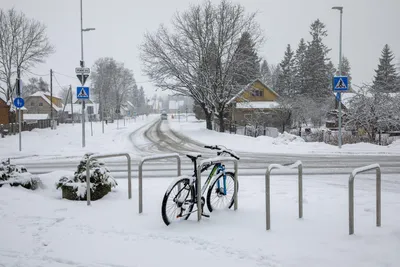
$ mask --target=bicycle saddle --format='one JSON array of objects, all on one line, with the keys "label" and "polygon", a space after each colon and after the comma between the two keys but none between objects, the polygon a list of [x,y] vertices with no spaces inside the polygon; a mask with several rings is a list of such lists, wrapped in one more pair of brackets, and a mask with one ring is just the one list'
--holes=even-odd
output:
[{"label": "bicycle saddle", "polygon": [[185,155],[193,161],[199,158],[200,156],[201,158],[201,154],[200,153],[192,152],[191,153],[187,153],[189,154]]}]

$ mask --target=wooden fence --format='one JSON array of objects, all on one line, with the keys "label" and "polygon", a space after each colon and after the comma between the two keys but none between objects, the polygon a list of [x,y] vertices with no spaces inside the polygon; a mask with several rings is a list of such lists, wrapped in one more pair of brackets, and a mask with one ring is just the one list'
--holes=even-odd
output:
[{"label": "wooden fence", "polygon": [[[45,120],[38,120],[34,122],[23,122],[21,126],[23,132],[24,131],[30,131],[35,128],[43,129],[46,128],[50,128],[51,126],[51,122],[50,118]],[[17,123],[11,123],[7,124],[0,124],[0,135],[3,139],[6,135],[14,135],[18,133],[19,133],[19,124]]]}]

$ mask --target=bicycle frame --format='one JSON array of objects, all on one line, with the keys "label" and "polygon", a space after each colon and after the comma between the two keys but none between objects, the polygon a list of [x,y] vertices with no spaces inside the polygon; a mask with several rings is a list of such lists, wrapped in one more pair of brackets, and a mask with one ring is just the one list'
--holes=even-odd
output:
[{"label": "bicycle frame", "polygon": [[[226,174],[225,167],[224,165],[220,163],[216,163],[213,167],[206,180],[203,185],[201,189],[201,195],[204,195],[205,192],[210,183],[213,176],[221,171],[222,171],[223,175],[223,182],[224,194],[226,194]],[[201,171],[202,173],[212,166],[205,166]],[[195,192],[197,195],[197,191],[196,184],[194,181]],[[218,188],[220,188],[220,182],[218,179],[217,184]]]}]

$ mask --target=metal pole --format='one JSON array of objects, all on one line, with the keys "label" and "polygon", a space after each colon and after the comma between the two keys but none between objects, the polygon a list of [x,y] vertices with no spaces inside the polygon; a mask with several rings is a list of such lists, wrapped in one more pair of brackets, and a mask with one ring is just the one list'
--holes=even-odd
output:
[{"label": "metal pole", "polygon": [[[339,130],[338,135],[339,133],[338,140],[338,147],[341,148],[342,144],[342,120],[341,101],[341,92],[338,92],[339,94],[338,113],[339,111],[338,124]],[[340,35],[339,54],[339,74],[341,77],[342,73],[342,22],[343,8],[341,8],[340,11]]]},{"label": "metal pole", "polygon": [[50,100],[51,108],[50,113],[51,125],[51,129],[53,129],[53,100],[52,102],[53,98],[53,92],[52,79],[53,73],[51,68],[50,70]]},{"label": "metal pole", "polygon": [[92,119],[90,120],[91,128],[91,136],[93,136],[93,130],[92,123]]},{"label": "metal pole", "polygon": [[73,97],[72,90],[72,86],[70,85],[71,101],[70,100],[71,109],[71,113],[72,125],[74,125],[74,121],[73,106]]},{"label": "metal pole", "polygon": [[[81,42],[81,67],[83,67],[85,66],[84,62],[83,43],[83,21],[82,0],[80,0],[80,20]],[[82,100],[82,147],[85,147],[85,102],[86,101]],[[82,71],[82,80],[81,82],[83,87],[84,83],[84,75]]]},{"label": "metal pole", "polygon": [[[21,108],[18,108],[18,114],[19,132],[19,151],[23,150],[22,149],[22,127],[21,122],[22,118],[21,113]],[[18,68],[17,71],[17,89],[18,97],[20,97],[21,92],[20,72],[20,68]]]},{"label": "metal pole", "polygon": [[234,172],[235,170],[234,177],[234,206],[234,210],[237,210],[238,206],[238,195],[238,165],[237,161],[234,161]]},{"label": "metal pole", "polygon": [[266,230],[269,230],[270,228],[270,173],[271,171],[269,167],[268,167],[266,172],[265,179],[265,189],[266,193],[265,197],[266,203]]},{"label": "metal pole", "polygon": [[303,176],[302,178],[303,171],[302,164],[299,164],[298,167],[298,194],[299,212],[299,218],[302,218],[303,216]]},{"label": "metal pole", "polygon": [[197,166],[196,183],[196,188],[197,206],[198,209],[197,218],[199,222],[201,219],[202,213],[201,196],[201,170],[202,166],[201,164]]}]

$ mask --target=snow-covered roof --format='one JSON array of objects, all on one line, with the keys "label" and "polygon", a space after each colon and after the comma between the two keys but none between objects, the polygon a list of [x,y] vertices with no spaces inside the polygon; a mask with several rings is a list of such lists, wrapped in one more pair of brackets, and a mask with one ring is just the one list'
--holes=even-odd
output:
[{"label": "snow-covered roof", "polygon": [[136,107],[129,101],[127,101],[127,104],[133,108]]},{"label": "snow-covered roof", "polygon": [[236,108],[239,109],[270,109],[279,107],[279,103],[278,103],[274,101],[251,101],[247,102],[237,102],[236,104]]},{"label": "snow-covered roof", "polygon": [[24,114],[23,117],[24,120],[42,120],[49,119],[49,114]]},{"label": "snow-covered roof", "polygon": [[242,89],[233,97],[227,102],[227,106],[228,105],[234,101],[241,95],[246,91],[250,89],[254,83],[259,82],[267,88],[274,94],[277,96],[279,96],[276,92],[268,87],[258,79],[255,80],[249,83]]},{"label": "snow-covered roof", "polygon": [[[73,104],[73,112],[74,114],[78,114],[82,113],[82,104]],[[87,111],[87,107],[91,107],[90,106],[94,107],[94,111],[93,109],[94,114],[98,114],[99,106],[99,104],[95,103],[86,103],[85,105]],[[68,113],[69,114],[71,114],[71,105],[69,104],[68,103],[65,107],[64,111]]]},{"label": "snow-covered roof", "polygon": [[[49,105],[51,105],[51,101],[50,100],[47,96],[51,97],[49,96],[51,95],[44,93],[46,92],[40,91],[37,92],[29,96],[30,97],[40,97],[46,101]],[[62,107],[60,107],[56,105],[53,102],[53,108],[57,111],[62,111]],[[59,98],[57,97],[53,95],[53,98]]]}]

